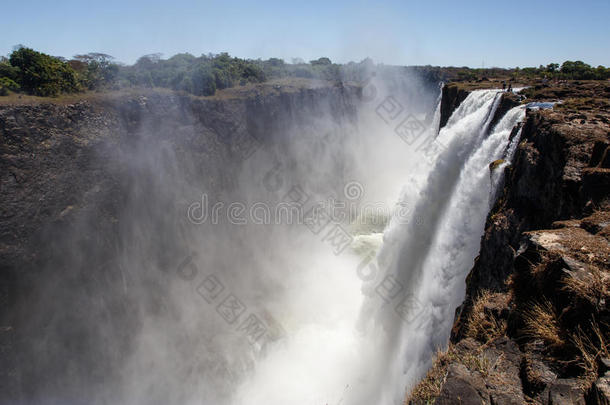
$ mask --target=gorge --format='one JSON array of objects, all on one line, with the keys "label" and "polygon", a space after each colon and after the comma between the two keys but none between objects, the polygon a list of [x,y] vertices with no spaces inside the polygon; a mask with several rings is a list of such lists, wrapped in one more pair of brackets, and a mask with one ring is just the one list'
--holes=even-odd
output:
[{"label": "gorge", "polygon": [[[481,371],[450,358],[434,388],[437,403],[452,403],[458,397],[484,403],[574,403],[604,396],[603,366],[585,387],[579,365],[549,366],[547,349],[564,350],[571,344],[555,347],[524,332],[528,302],[540,295],[546,296],[568,327],[580,327],[586,337],[592,313],[601,335],[607,335],[608,311],[605,302],[608,266],[608,113],[603,104],[583,113],[568,102],[562,109],[528,109],[521,96],[496,89],[466,89],[437,83],[417,74],[382,69],[364,83],[287,79],[223,90],[213,97],[200,97],[156,89],[101,94],[73,102],[0,105],[1,164],[2,170],[0,261],[3,353],[2,402],[15,403],[389,404],[401,404],[433,365],[438,348],[480,359]],[[562,281],[567,273],[582,281],[592,277],[603,287],[585,303],[577,292],[564,293]],[[495,335],[482,337],[473,322],[482,310],[481,321],[496,324]],[[559,94],[532,93],[527,100],[566,99],[579,84]],[[225,210],[214,220],[202,214],[203,205],[221,203]],[[608,99],[608,87],[602,84],[590,92],[595,100]],[[498,358],[508,359],[507,367],[496,367]],[[567,392],[570,402],[553,399]],[[543,369],[542,377],[527,370]],[[492,380],[502,373],[504,384]]]}]

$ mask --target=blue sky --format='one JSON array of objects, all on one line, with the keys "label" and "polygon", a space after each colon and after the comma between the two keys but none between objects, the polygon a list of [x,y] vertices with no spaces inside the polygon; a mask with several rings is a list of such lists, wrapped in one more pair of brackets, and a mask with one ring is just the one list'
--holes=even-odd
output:
[{"label": "blue sky", "polygon": [[554,1],[519,0],[507,1],[373,1],[347,0],[273,1],[117,0],[86,1],[80,0],[24,0],[6,2],[2,6],[3,22],[0,26],[0,54],[8,54],[14,45],[21,44],[55,55],[67,57],[91,51],[109,53],[124,63],[132,63],[141,55],[159,52],[168,57],[181,51],[194,54],[226,52],[244,58],[282,57],[289,62],[294,56],[308,60],[326,55],[336,62],[359,61],[368,56],[381,63],[406,65],[421,64],[485,67],[535,66],[567,60],[582,60],[593,65],[610,65],[610,0]]}]

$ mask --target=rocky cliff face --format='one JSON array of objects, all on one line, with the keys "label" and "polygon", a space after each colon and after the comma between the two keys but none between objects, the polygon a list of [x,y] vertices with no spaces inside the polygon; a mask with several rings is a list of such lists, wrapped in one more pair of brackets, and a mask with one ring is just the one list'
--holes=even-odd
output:
[{"label": "rocky cliff face", "polygon": [[[432,370],[413,392],[411,403],[431,401],[441,404],[460,403],[510,404],[535,403],[543,404],[606,403],[610,400],[609,372],[610,312],[607,304],[610,288],[610,167],[608,163],[610,132],[608,108],[608,86],[603,83],[570,83],[561,88],[565,103],[552,110],[528,110],[521,140],[512,165],[507,168],[505,186],[487,220],[480,253],[466,282],[467,298],[458,310],[448,351],[440,354]],[[548,100],[549,88],[541,87],[529,91],[530,98]],[[583,93],[588,101],[583,103]]]},{"label": "rocky cliff face", "polygon": [[[153,92],[88,100],[69,105],[49,104],[0,107],[0,336],[1,352],[0,402],[18,401],[56,393],[70,399],[70,388],[60,384],[67,379],[75,386],[101,387],[113,378],[112,364],[129,350],[130,340],[122,326],[138,321],[130,294],[121,295],[104,313],[92,313],[85,303],[108,298],[96,294],[92,283],[103,283],[108,291],[123,291],[123,277],[109,261],[116,251],[128,247],[129,232],[148,232],[170,249],[177,242],[157,229],[172,229],[171,216],[162,216],[145,202],[150,198],[170,211],[177,201],[162,185],[184,176],[209,189],[230,189],[244,159],[292,124],[329,113],[333,119],[350,121],[355,113],[359,89],[325,84],[314,88],[265,86],[224,97],[204,99]],[[608,308],[610,240],[610,115],[608,111],[608,87],[584,83],[554,91],[544,88],[528,97],[544,99],[560,94],[566,103],[552,110],[528,111],[514,163],[506,169],[505,186],[487,221],[479,256],[467,280],[465,302],[457,311],[451,344],[414,394],[413,403],[426,398],[441,403],[516,403],[607,403],[610,393],[609,313]],[[468,93],[451,85],[443,90],[441,126]],[[57,365],[81,347],[87,347],[92,361],[83,361],[80,368],[68,367],[57,376]],[[48,358],[43,338],[53,319],[53,333],[62,335],[66,347]],[[112,338],[124,339],[121,350],[109,356],[103,349],[108,327],[116,329]],[[146,216],[147,228],[127,231],[123,226],[127,216]],[[45,287],[60,280],[72,291],[69,296],[48,296]],[[518,101],[514,97],[504,96],[494,121]],[[106,320],[103,328],[78,328],[91,316]],[[164,251],[149,259],[163,269],[170,260]],[[155,146],[145,155],[133,153],[147,143]],[[67,311],[52,314],[44,307],[50,303]],[[159,311],[162,302],[143,303]],[[39,355],[44,360],[32,365],[28,360]],[[145,288],[162,291],[163,286],[146,284]]]},{"label": "rocky cliff face", "polygon": [[440,128],[444,127],[452,114],[462,101],[464,101],[467,96],[469,92],[455,85],[447,85],[442,88],[441,100],[440,117]]},{"label": "rocky cliff face", "polygon": [[[231,190],[243,162],[287,127],[319,117],[340,121],[353,119],[359,94],[359,88],[330,84],[315,86],[286,86],[264,85],[215,98],[198,98],[162,92],[98,96],[70,105],[52,104],[0,106],[0,289],[1,307],[0,338],[3,349],[1,353],[0,402],[25,401],[56,395],[66,401],[82,387],[102,387],[112,380],[116,364],[132,344],[126,326],[137,328],[139,303],[124,290],[126,275],[117,272],[121,265],[110,261],[123,250],[137,248],[130,243],[130,234],[144,232],[167,249],[147,259],[150,265],[168,268],[169,254],[178,241],[158,230],[177,229],[176,218],[184,218],[184,213],[171,215],[181,203],[171,190],[185,190],[186,196],[193,185],[206,190]],[[50,354],[44,336],[54,336],[64,342]],[[110,333],[122,349],[109,355],[105,340]],[[67,359],[80,351],[90,357],[68,366]],[[151,282],[146,288],[158,293],[168,287]],[[95,317],[105,320],[103,328],[86,321]],[[144,304],[156,309],[163,305],[160,298]],[[138,230],[125,225],[140,217]],[[102,313],[94,301],[105,303]]]}]

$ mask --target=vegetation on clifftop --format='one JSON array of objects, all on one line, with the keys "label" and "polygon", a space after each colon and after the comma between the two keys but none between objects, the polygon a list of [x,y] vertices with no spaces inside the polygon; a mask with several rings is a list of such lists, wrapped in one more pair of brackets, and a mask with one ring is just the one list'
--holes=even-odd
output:
[{"label": "vegetation on clifftop", "polygon": [[[201,55],[197,57],[188,53],[181,53],[164,60],[161,54],[151,54],[140,57],[134,65],[124,65],[116,62],[112,56],[101,53],[92,53],[76,55],[70,60],[45,54],[20,45],[6,58],[0,56],[0,95],[6,95],[10,92],[20,92],[43,97],[89,90],[123,89],[131,87],[162,88],[185,92],[199,96],[215,95],[216,90],[281,78],[301,78],[340,81],[364,81],[376,69],[383,69],[383,65],[375,65],[372,60],[366,59],[358,63],[334,64],[327,56],[307,62],[297,58],[288,63],[281,59],[256,60],[233,57],[226,53]],[[595,68],[581,61],[566,61],[561,65],[552,63],[546,66],[508,69],[497,68],[479,69],[459,67],[411,66],[405,69],[431,82],[470,82],[478,82],[485,87],[490,79],[525,82],[539,79],[548,80],[605,80],[610,78],[610,69],[602,66]]]},{"label": "vegetation on clifftop", "polygon": [[0,95],[8,90],[16,91],[21,89],[27,93],[42,96],[55,96],[61,93],[67,93],[79,91],[81,86],[76,73],[68,64],[57,58],[23,47],[14,51],[7,60],[1,61],[0,66]]}]

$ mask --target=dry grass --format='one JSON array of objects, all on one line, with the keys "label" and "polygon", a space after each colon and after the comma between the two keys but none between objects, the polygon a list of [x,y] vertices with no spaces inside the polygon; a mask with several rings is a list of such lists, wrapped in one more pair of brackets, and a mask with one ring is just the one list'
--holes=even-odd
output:
[{"label": "dry grass", "polygon": [[0,97],[0,106],[31,105],[49,104],[60,105],[65,105],[77,103],[83,101],[94,103],[101,103],[110,102],[122,98],[144,96],[154,93],[159,94],[179,94],[169,89],[159,88],[143,88],[133,87],[119,90],[85,91],[74,93],[63,94],[53,97],[45,97],[16,93],[12,93],[7,96]]},{"label": "dry grass", "polygon": [[603,357],[610,357],[610,344],[596,321],[591,321],[591,333],[587,334],[579,326],[575,335],[571,337],[571,343],[577,348],[580,353],[580,365],[584,371],[586,385],[591,383],[598,377],[598,360]]},{"label": "dry grass", "polygon": [[487,378],[489,374],[490,367],[491,367],[488,359],[482,355],[480,350],[474,353],[472,352],[467,352],[459,356],[457,360],[460,363],[464,365],[471,371],[476,371],[480,373],[483,378]]},{"label": "dry grass", "polygon": [[9,95],[0,97],[0,106],[9,105],[35,105],[48,103],[61,105],[70,104],[89,98],[93,92],[86,92],[69,94],[65,94],[55,97],[42,97],[11,92]]},{"label": "dry grass", "polygon": [[481,292],[475,301],[468,319],[466,332],[466,336],[485,343],[498,337],[504,334],[507,326],[505,320],[498,319],[490,313],[486,312],[485,308],[490,307],[493,301],[497,301],[505,299],[505,295],[500,293],[492,293],[486,290]]},{"label": "dry grass", "polygon": [[532,303],[527,310],[523,312],[523,318],[525,325],[523,331],[525,335],[534,340],[539,339],[543,341],[548,347],[555,349],[561,348],[566,345],[566,341],[563,336],[558,317],[554,308],[550,302],[545,300],[541,303]]},{"label": "dry grass", "polygon": [[453,348],[450,346],[447,350],[443,351],[439,350],[437,351],[433,365],[426,375],[412,390],[410,394],[406,399],[404,403],[407,404],[411,403],[422,404],[432,404],[436,398],[440,395],[441,389],[447,373],[447,369],[452,357]]},{"label": "dry grass", "polygon": [[599,308],[601,303],[609,296],[610,290],[610,275],[602,271],[598,268],[594,266],[590,266],[589,271],[583,274],[575,274],[570,272],[569,276],[563,278],[564,290],[568,291],[581,298],[589,302],[594,306]]},{"label": "dry grass", "polygon": [[404,404],[415,404],[419,405],[428,404],[433,404],[436,399],[440,396],[442,386],[445,381],[450,363],[457,363],[462,364],[472,371],[478,371],[485,378],[487,378],[490,367],[488,359],[481,355],[481,350],[461,352],[456,349],[454,345],[449,345],[448,349],[444,350],[437,350],[433,365],[422,380],[413,388],[405,400]]},{"label": "dry grass", "polygon": [[610,106],[610,104],[607,99],[600,97],[597,96],[593,97],[574,97],[566,98],[563,103],[556,105],[560,109],[577,113],[580,113],[586,110],[593,110],[598,109],[607,110]]},{"label": "dry grass", "polygon": [[[432,404],[439,397],[442,386],[446,378],[449,365],[453,363],[458,363],[463,365],[471,371],[479,372],[484,378],[488,378],[490,367],[489,360],[481,354],[486,345],[479,346],[477,350],[460,351],[453,345],[449,345],[448,349],[437,351],[433,365],[422,380],[415,386],[405,400],[405,404]],[[507,304],[509,298],[506,294],[490,292],[486,290],[481,292],[473,304],[472,309],[467,321],[466,336],[484,343],[488,343],[505,334],[507,325],[505,320],[497,319],[487,308],[497,308]]]},{"label": "dry grass", "polygon": [[285,93],[294,93],[306,89],[329,87],[333,86],[334,82],[316,79],[298,78],[279,78],[260,83],[250,83],[244,86],[237,86],[219,90],[212,96],[198,96],[165,88],[153,87],[155,88],[131,87],[115,90],[85,91],[76,93],[62,94],[56,97],[42,97],[11,92],[6,96],[0,96],[0,106],[52,104],[63,105],[76,103],[81,101],[98,102],[107,102],[126,97],[146,96],[153,93],[157,94],[180,95],[194,99],[246,99],[254,96],[280,92]]}]

